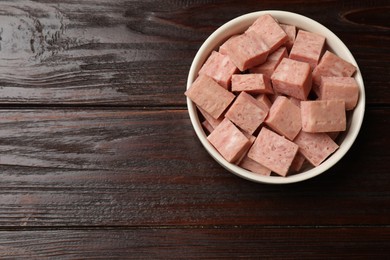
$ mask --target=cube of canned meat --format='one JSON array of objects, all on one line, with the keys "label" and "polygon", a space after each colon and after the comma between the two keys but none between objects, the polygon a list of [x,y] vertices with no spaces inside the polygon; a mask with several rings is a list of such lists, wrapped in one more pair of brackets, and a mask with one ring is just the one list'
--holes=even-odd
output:
[{"label": "cube of canned meat", "polygon": [[232,76],[232,86],[231,91],[236,92],[244,91],[251,94],[273,94],[273,89],[269,78],[266,76],[262,74],[236,74]]},{"label": "cube of canned meat", "polygon": [[340,132],[327,132],[328,135],[334,142],[338,136],[339,136]]},{"label": "cube of canned meat", "polygon": [[264,120],[268,113],[267,107],[262,106],[262,104],[253,97],[245,92],[241,92],[231,106],[227,112],[226,111],[225,117],[229,119],[239,127],[243,130],[251,134],[259,127]]},{"label": "cube of canned meat", "polygon": [[299,152],[303,154],[303,155],[312,165],[317,166],[321,164],[327,157],[337,150],[339,146],[325,133],[309,133],[301,131],[295,139],[294,141],[299,147]]},{"label": "cube of canned meat", "polygon": [[215,81],[226,89],[229,89],[231,81],[231,78],[234,73],[238,72],[237,68],[227,55],[220,54],[214,50],[203,65],[199,72],[199,76],[203,74],[208,76],[214,79]]},{"label": "cube of canned meat", "polygon": [[338,99],[345,101],[346,110],[350,110],[354,109],[357,103],[359,96],[359,88],[357,83],[355,79],[351,77],[322,77],[320,86],[319,91],[319,96],[321,100]]},{"label": "cube of canned meat", "polygon": [[[241,132],[248,138],[250,142],[249,147],[251,147],[254,142],[256,138],[255,136],[244,131]],[[242,156],[234,163],[238,165],[243,161],[246,156],[247,158],[247,150],[246,152],[242,154]]]},{"label": "cube of canned meat", "polygon": [[298,99],[293,97],[289,97],[289,100],[295,105],[299,107],[300,107],[300,102],[302,101]]},{"label": "cube of canned meat", "polygon": [[202,123],[202,125],[204,128],[209,133],[213,132],[214,129],[208,121],[204,120]]},{"label": "cube of canned meat", "polygon": [[276,100],[278,96],[283,95],[279,93],[275,90],[275,87],[274,89],[274,94],[270,95],[267,95],[267,96],[269,99],[271,103],[275,102],[275,100]]},{"label": "cube of canned meat", "polygon": [[198,109],[205,119],[212,127],[213,129],[215,128],[222,122],[223,118],[221,115],[218,119],[216,119],[213,117],[203,109],[197,106]]},{"label": "cube of canned meat", "polygon": [[240,71],[244,71],[247,69],[265,62],[267,58],[269,51],[269,47],[260,36],[253,32],[249,32],[230,39],[229,41],[225,43],[224,49],[227,54],[235,65]]},{"label": "cube of canned meat", "polygon": [[250,140],[229,120],[226,117],[214,130],[207,138],[208,140],[225,159],[229,162],[233,163],[239,159],[249,148],[250,144]]},{"label": "cube of canned meat", "polygon": [[296,37],[296,26],[287,24],[280,24],[280,27],[284,30],[288,37],[288,39],[284,44],[285,47],[286,45],[287,50],[290,51],[295,41]]},{"label": "cube of canned meat", "polygon": [[309,63],[312,70],[316,67],[320,59],[325,43],[325,37],[321,35],[315,33],[309,32],[303,30],[299,30],[293,46],[292,47],[289,57],[291,59]]},{"label": "cube of canned meat", "polygon": [[250,73],[258,73],[266,75],[267,77],[271,77],[275,69],[284,57],[288,57],[288,55],[286,47],[281,47],[269,55],[268,54],[267,60],[262,64],[258,66],[253,67],[249,69]]},{"label": "cube of canned meat", "polygon": [[301,101],[301,109],[302,127],[302,131],[307,132],[313,133],[324,132],[329,132],[346,131],[346,123],[345,102],[342,100],[316,100],[314,101]]},{"label": "cube of canned meat", "polygon": [[237,35],[234,35],[229,38],[221,45],[220,46],[218,50],[218,52],[224,55],[228,55],[227,50],[227,48],[226,48],[229,44],[230,41],[234,38],[238,36],[239,36],[239,34],[235,34]]},{"label": "cube of canned meat", "polygon": [[203,75],[199,75],[197,79],[193,83],[190,88],[186,90],[185,95],[195,103],[199,107],[203,109],[208,113],[215,119],[218,119],[234,99],[235,95],[225,89],[217,83],[211,78],[207,76]]},{"label": "cube of canned meat", "polygon": [[277,67],[271,77],[272,83],[275,91],[279,93],[294,97],[301,100],[306,100],[309,93],[311,89],[312,82],[311,71],[310,65],[306,62],[302,62],[286,58],[284,58]]},{"label": "cube of canned meat", "polygon": [[271,172],[271,170],[257,162],[250,158],[246,155],[242,160],[239,165],[241,167],[252,172],[262,175],[266,176],[270,176]]},{"label": "cube of canned meat", "polygon": [[260,132],[254,143],[250,149],[248,153],[248,157],[257,162],[268,168],[272,171],[282,176],[286,176],[288,172],[290,166],[298,150],[298,145],[279,135],[270,130],[265,127],[262,127]]},{"label": "cube of canned meat", "polygon": [[[330,76],[345,77],[349,77],[353,75],[357,68],[352,64],[348,62],[329,51],[325,51],[325,52],[321,59],[319,63],[313,71],[313,83],[318,86],[320,85],[322,76]],[[318,95],[317,91],[316,92]]]},{"label": "cube of canned meat", "polygon": [[300,171],[306,159],[300,151],[298,149],[298,151],[289,169],[290,174],[291,173],[295,173]]},{"label": "cube of canned meat", "polygon": [[259,101],[264,106],[268,108],[268,110],[271,108],[272,104],[270,100],[267,96],[268,95],[262,94],[259,95],[255,97],[257,101]]},{"label": "cube of canned meat", "polygon": [[283,96],[279,96],[272,105],[269,111],[265,122],[271,129],[280,134],[284,136],[290,140],[293,140],[300,131],[302,127],[301,114],[300,108],[291,102],[287,97]]},{"label": "cube of canned meat", "polygon": [[273,52],[286,42],[288,39],[288,37],[284,30],[280,27],[279,23],[269,14],[265,14],[256,19],[254,23],[247,29],[246,33],[253,31],[261,35],[266,43],[269,46],[271,54]]}]

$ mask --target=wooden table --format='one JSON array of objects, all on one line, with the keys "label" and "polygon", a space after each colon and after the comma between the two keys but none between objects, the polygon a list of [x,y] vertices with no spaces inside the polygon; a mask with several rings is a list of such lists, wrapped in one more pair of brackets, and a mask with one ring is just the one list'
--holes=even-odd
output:
[{"label": "wooden table", "polygon": [[[101,1],[60,1],[38,0],[2,1],[0,8],[0,258],[16,259],[25,257],[30,259],[143,258],[155,259],[224,258],[295,259],[332,258],[383,259],[390,256],[390,92],[389,50],[390,42],[390,8],[387,1],[173,1]],[[322,175],[301,183],[286,185],[270,185],[253,183],[237,177],[225,170],[208,155],[193,131],[186,108],[184,92],[191,62],[202,42],[218,27],[234,17],[253,11],[273,9],[297,12],[316,20],[335,32],[348,46],[358,62],[364,78],[367,101],[364,123],[356,142],[348,154],[333,168]]]}]

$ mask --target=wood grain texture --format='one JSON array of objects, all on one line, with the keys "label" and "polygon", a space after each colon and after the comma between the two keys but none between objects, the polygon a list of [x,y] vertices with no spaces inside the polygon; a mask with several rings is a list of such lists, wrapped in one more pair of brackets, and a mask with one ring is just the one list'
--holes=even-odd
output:
[{"label": "wood grain texture", "polygon": [[[389,187],[390,151],[390,123],[389,62],[390,30],[388,1],[331,1],[186,0],[146,1],[130,0],[63,0],[0,0],[0,259],[168,259],[213,258],[290,259],[384,259],[390,255],[390,192]],[[362,130],[350,151],[337,165],[322,175],[305,182],[281,186],[257,184],[239,178],[223,169],[207,154],[194,133],[186,110],[184,93],[188,70],[199,47],[214,30],[232,18],[257,10],[286,10],[305,15],[321,23],[336,33],[349,48],[359,64],[365,83],[367,106]]]},{"label": "wood grain texture", "polygon": [[390,228],[366,227],[344,228],[337,227],[331,228],[280,228],[276,227],[266,228],[246,227],[248,228],[214,228],[180,229],[170,228],[158,229],[148,228],[132,230],[63,230],[41,231],[22,231],[18,232],[6,231],[0,231],[0,257],[39,259],[53,258],[58,259],[198,259],[234,259],[238,258],[263,259],[369,259],[386,259],[390,252]]},{"label": "wood grain texture", "polygon": [[[192,60],[203,41],[219,26],[233,18],[246,13],[261,10],[278,9],[300,13],[316,20],[333,30],[346,44],[355,56],[363,74],[366,86],[368,104],[384,104],[389,102],[388,85],[390,81],[389,64],[390,29],[386,17],[388,7],[386,1],[204,1],[134,1],[63,1],[62,2],[19,0],[17,1],[0,1],[0,104],[47,104],[133,106],[185,106],[184,91],[188,72]],[[376,15],[383,18],[371,19]]]},{"label": "wood grain texture", "polygon": [[239,225],[243,223],[250,225],[389,225],[390,194],[388,187],[389,152],[380,148],[390,145],[386,135],[390,130],[388,121],[390,110],[371,110],[367,112],[366,120],[359,138],[346,157],[324,175],[302,183],[284,186],[262,185],[243,180],[226,171],[207,154],[196,137],[185,110],[150,111],[72,110],[40,110],[1,111],[2,127],[0,134],[0,168],[1,174],[0,195],[0,226],[106,226],[181,225]]}]

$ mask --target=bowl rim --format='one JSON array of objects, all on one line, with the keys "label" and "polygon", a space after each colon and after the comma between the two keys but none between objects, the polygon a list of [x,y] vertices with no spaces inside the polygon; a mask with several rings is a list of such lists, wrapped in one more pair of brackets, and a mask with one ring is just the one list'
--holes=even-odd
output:
[{"label": "bowl rim", "polygon": [[339,145],[341,146],[323,162],[318,166],[296,174],[287,177],[277,176],[265,176],[254,173],[226,161],[219,153],[209,142],[199,120],[195,104],[187,97],[186,100],[189,114],[192,125],[198,138],[208,153],[222,166],[230,172],[242,178],[255,182],[273,184],[285,184],[303,181],[317,176],[326,171],[342,159],[351,147],[356,139],[362,126],[365,110],[365,92],[363,80],[358,64],[350,51],[344,43],[331,31],[323,25],[312,19],[296,13],[286,11],[274,10],[262,10],[253,12],[239,16],[227,22],[218,28],[206,39],[197,52],[191,65],[188,75],[186,89],[188,89],[196,78],[200,68],[212,51],[219,47],[221,43],[234,34],[241,33],[260,16],[266,14],[270,14],[280,22],[285,23],[292,24],[302,29],[315,32],[320,34],[326,37],[326,45],[332,52],[356,66],[357,70],[354,75],[359,87],[359,97],[358,102],[351,115],[347,126],[347,130],[343,141]]}]

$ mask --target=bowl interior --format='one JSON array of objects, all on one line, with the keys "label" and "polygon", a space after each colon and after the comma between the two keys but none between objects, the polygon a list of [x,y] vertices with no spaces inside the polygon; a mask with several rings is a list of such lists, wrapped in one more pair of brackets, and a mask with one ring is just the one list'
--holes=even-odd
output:
[{"label": "bowl interior", "polygon": [[225,168],[231,172],[241,177],[252,181],[265,183],[280,184],[291,183],[305,180],[314,177],[327,170],[341,159],[348,151],[357,137],[363,121],[365,106],[365,94],[363,80],[358,66],[352,54],[342,41],[333,33],[328,29],[319,23],[307,17],[291,12],[269,10],[250,13],[236,18],[224,24],[208,37],[197,52],[190,69],[187,82],[187,89],[191,86],[192,82],[196,79],[198,72],[207,58],[213,50],[217,50],[219,46],[231,36],[237,34],[244,32],[259,16],[266,14],[270,14],[281,23],[295,25],[297,28],[320,34],[326,37],[326,48],[342,58],[356,66],[357,70],[354,76],[360,86],[359,99],[357,105],[353,111],[347,114],[347,130],[338,137],[339,149],[317,167],[307,167],[303,169],[297,174],[285,177],[277,176],[263,176],[246,170],[234,164],[227,162],[209,142],[198,117],[196,106],[191,100],[187,98],[187,104],[191,122],[198,137],[204,147],[215,160]]}]

